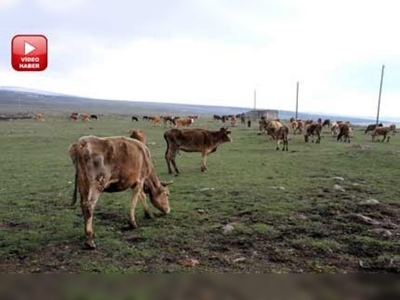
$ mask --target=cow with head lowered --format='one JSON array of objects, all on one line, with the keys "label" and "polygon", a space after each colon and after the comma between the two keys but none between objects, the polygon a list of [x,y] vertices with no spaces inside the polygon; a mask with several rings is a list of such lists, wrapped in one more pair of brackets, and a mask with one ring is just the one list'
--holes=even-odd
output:
[{"label": "cow with head lowered", "polygon": [[197,129],[171,129],[165,132],[164,136],[167,146],[165,157],[167,163],[168,171],[171,175],[172,172],[171,163],[177,175],[180,173],[177,167],[175,159],[179,151],[190,152],[200,152],[202,156],[201,171],[203,172],[207,171],[206,159],[209,154],[214,153],[221,144],[233,141],[230,136],[231,132],[226,128],[221,128],[217,131],[210,131],[210,130],[195,128]]},{"label": "cow with head lowered", "polygon": [[94,136],[84,136],[70,146],[68,150],[71,159],[75,167],[75,185],[72,204],[76,203],[78,190],[80,195],[81,205],[85,226],[85,246],[90,249],[97,248],[94,242],[93,219],[95,206],[101,194],[105,192],[110,193],[118,192],[130,189],[132,190],[130,214],[129,222],[132,228],[137,228],[138,226],[135,220],[135,209],[138,199],[140,199],[144,207],[145,212],[147,217],[154,218],[146,202],[146,194],[149,195],[151,203],[164,214],[170,213],[169,198],[169,191],[167,187],[171,182],[166,183],[159,180],[158,176],[152,162],[149,149],[142,142],[126,137],[108,137],[102,138]]}]

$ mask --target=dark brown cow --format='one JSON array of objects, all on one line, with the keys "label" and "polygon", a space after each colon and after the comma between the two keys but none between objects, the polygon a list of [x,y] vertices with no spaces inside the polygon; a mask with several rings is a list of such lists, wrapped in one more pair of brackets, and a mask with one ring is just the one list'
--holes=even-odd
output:
[{"label": "dark brown cow", "polygon": [[77,113],[72,113],[69,117],[70,121],[76,121],[78,118],[79,114]]},{"label": "dark brown cow", "polygon": [[252,127],[251,126],[251,120],[248,120],[247,123],[248,128]]},{"label": "dark brown cow", "polygon": [[90,119],[93,120],[98,120],[98,116],[93,114],[91,116],[90,114]]},{"label": "dark brown cow", "polygon": [[221,116],[217,115],[213,115],[213,120],[216,121],[220,121],[222,119]]},{"label": "dark brown cow", "polygon": [[211,131],[204,129],[170,129],[164,133],[164,138],[167,144],[167,148],[165,154],[165,158],[167,163],[168,171],[171,175],[172,172],[171,163],[175,170],[176,174],[180,174],[175,161],[177,153],[181,150],[185,152],[201,152],[202,157],[201,170],[203,172],[207,170],[206,163],[206,159],[208,155],[216,151],[221,144],[232,141],[230,136],[231,132],[226,128],[222,128],[218,131]]},{"label": "dark brown cow", "polygon": [[339,133],[337,137],[337,141],[341,141],[344,136],[344,138],[343,142],[344,142],[348,141],[346,142],[350,143],[350,139],[352,136],[352,130],[349,124],[345,123],[342,123],[338,125],[339,127]]},{"label": "dark brown cow", "polygon": [[328,126],[328,129],[330,127],[331,123],[330,119],[325,119],[322,124],[322,127]]},{"label": "dark brown cow", "polygon": [[365,135],[366,134],[370,131],[374,131],[377,127],[383,127],[383,124],[381,123],[377,124],[379,125],[375,124],[372,124],[368,125],[365,131]]},{"label": "dark brown cow", "polygon": [[136,129],[131,132],[130,137],[131,138],[138,140],[145,144],[146,144],[147,141],[145,133],[141,130]]},{"label": "dark brown cow", "polygon": [[80,194],[82,211],[85,223],[85,246],[93,250],[96,246],[93,239],[94,233],[92,223],[95,206],[100,196],[104,192],[110,193],[123,191],[129,188],[132,189],[130,216],[129,222],[132,228],[137,228],[138,226],[135,220],[135,209],[138,198],[140,198],[148,217],[154,218],[146,202],[146,194],[149,194],[151,203],[158,209],[165,214],[170,213],[169,198],[169,192],[167,186],[173,182],[164,183],[159,180],[150,155],[149,149],[142,143],[136,140],[125,137],[113,137],[101,138],[93,136],[85,136],[80,138],[77,142],[71,145],[68,150],[72,161],[75,166],[75,187],[72,204],[76,203],[78,189]]},{"label": "dark brown cow", "polygon": [[389,142],[390,138],[390,136],[388,136],[392,130],[390,127],[376,127],[373,132],[372,135],[372,141],[375,141],[375,138],[382,135],[383,137],[382,141],[380,142],[384,142],[387,137],[387,142]]},{"label": "dark brown cow", "polygon": [[314,144],[314,137],[317,136],[317,139],[315,143],[320,143],[321,139],[322,125],[318,123],[313,123],[306,126],[306,134],[304,135],[305,141],[306,142],[308,142],[309,138],[309,136],[312,136],[312,141]]}]

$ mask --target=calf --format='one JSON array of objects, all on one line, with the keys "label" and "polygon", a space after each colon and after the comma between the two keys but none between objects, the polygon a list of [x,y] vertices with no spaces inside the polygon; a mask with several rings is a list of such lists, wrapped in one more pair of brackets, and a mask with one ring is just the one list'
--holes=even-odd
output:
[{"label": "calf", "polygon": [[286,125],[282,125],[278,128],[270,127],[267,129],[271,132],[268,133],[273,136],[273,139],[277,140],[277,145],[276,150],[280,150],[279,145],[280,147],[280,142],[283,141],[283,146],[282,151],[286,150],[287,152],[288,150],[288,141],[289,129]]},{"label": "calf", "polygon": [[218,131],[211,131],[204,129],[171,129],[165,132],[164,136],[167,146],[165,157],[167,163],[168,171],[171,175],[172,172],[171,163],[174,168],[177,175],[179,172],[175,161],[177,153],[181,150],[185,152],[200,152],[202,156],[201,171],[203,172],[207,171],[206,159],[209,154],[214,153],[221,144],[232,141],[230,136],[231,132],[226,128],[222,128]]},{"label": "calf", "polygon": [[81,205],[85,226],[85,246],[90,249],[96,248],[94,241],[93,220],[93,216],[96,203],[103,192],[109,193],[120,192],[130,188],[132,190],[130,214],[129,222],[132,228],[137,228],[138,226],[135,220],[135,208],[139,197],[143,205],[147,216],[154,218],[146,202],[146,194],[149,194],[151,203],[158,209],[165,214],[170,213],[169,198],[169,191],[167,186],[173,182],[165,183],[159,180],[155,169],[153,165],[149,149],[142,143],[136,140],[125,137],[111,137],[101,138],[93,136],[84,136],[70,146],[68,150],[71,159],[75,167],[75,186],[72,205],[76,203],[78,190],[80,195]]}]

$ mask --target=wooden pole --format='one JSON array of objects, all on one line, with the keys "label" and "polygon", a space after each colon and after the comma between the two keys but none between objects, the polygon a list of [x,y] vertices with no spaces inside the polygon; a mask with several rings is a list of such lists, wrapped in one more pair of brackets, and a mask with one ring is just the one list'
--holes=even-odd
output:
[{"label": "wooden pole", "polygon": [[376,121],[376,125],[378,125],[379,121],[380,108],[381,100],[382,87],[383,83],[384,71],[385,65],[382,65],[381,77],[379,93],[378,102],[377,114]]},{"label": "wooden pole", "polygon": [[256,119],[257,118],[256,113],[256,88],[254,91],[254,118]]},{"label": "wooden pole", "polygon": [[298,104],[299,88],[299,82],[297,82],[296,95],[296,107],[295,116],[295,120],[299,119],[298,118]]}]

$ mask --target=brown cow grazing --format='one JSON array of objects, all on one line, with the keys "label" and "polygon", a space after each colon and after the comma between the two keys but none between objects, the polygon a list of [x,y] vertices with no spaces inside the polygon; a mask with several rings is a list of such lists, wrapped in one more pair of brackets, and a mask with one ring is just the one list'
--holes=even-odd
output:
[{"label": "brown cow grazing", "polygon": [[95,206],[102,192],[111,193],[123,191],[129,188],[132,189],[131,205],[129,223],[132,228],[137,228],[138,226],[135,220],[135,208],[139,197],[149,218],[154,218],[146,202],[146,194],[149,194],[151,203],[158,209],[165,214],[170,213],[169,198],[169,191],[167,186],[173,182],[164,183],[160,181],[152,162],[149,150],[144,144],[136,140],[125,137],[111,137],[101,138],[93,136],[85,136],[80,138],[77,142],[71,145],[68,150],[72,161],[75,166],[75,186],[72,204],[76,203],[78,189],[80,194],[81,206],[85,224],[85,246],[90,249],[96,248],[93,237],[94,233],[92,224]]},{"label": "brown cow grazing", "polygon": [[34,116],[35,120],[39,121],[43,121],[43,114],[39,113],[38,114],[34,114]]},{"label": "brown cow grazing", "polygon": [[308,142],[309,138],[309,136],[312,136],[312,143],[314,143],[314,137],[317,136],[316,144],[319,144],[321,140],[322,125],[318,123],[314,123],[312,124],[308,124],[310,125],[306,126],[306,134],[304,135],[305,141],[306,142]]},{"label": "brown cow grazing", "polygon": [[342,139],[343,136],[344,138],[343,142],[344,142],[348,141],[346,142],[350,143],[350,139],[352,136],[352,130],[348,123],[342,123],[338,125],[339,129],[339,133],[337,137],[337,141],[341,141]]},{"label": "brown cow grazing", "polygon": [[175,120],[173,117],[169,116],[164,116],[163,119],[164,127],[167,127],[169,125],[176,125]]},{"label": "brown cow grazing", "polygon": [[190,118],[177,118],[179,119],[175,120],[175,127],[178,128],[185,126],[186,126],[190,127],[189,126],[194,123],[194,119]]},{"label": "brown cow grazing", "polygon": [[141,130],[140,130],[136,129],[138,130],[133,130],[130,135],[130,138],[132,138],[140,141],[145,144],[146,144],[147,141],[145,133]]},{"label": "brown cow grazing", "polygon": [[82,116],[81,117],[82,121],[89,121],[90,117],[90,115],[85,113],[80,115]]},{"label": "brown cow grazing", "polygon": [[383,124],[381,123],[377,124],[379,125],[375,124],[372,124],[368,125],[365,131],[365,135],[366,134],[370,131],[374,131],[375,129],[375,128],[379,127],[383,127]]},{"label": "brown cow grazing", "polygon": [[175,170],[176,174],[180,174],[175,161],[177,153],[181,150],[185,152],[201,152],[202,157],[201,170],[203,172],[207,170],[206,163],[206,159],[209,154],[214,153],[221,144],[233,141],[230,136],[231,132],[226,128],[222,128],[218,131],[211,131],[204,129],[170,129],[164,133],[164,138],[167,144],[167,148],[165,154],[165,158],[167,163],[168,171],[171,175],[172,172],[171,163]]},{"label": "brown cow grazing", "polygon": [[276,138],[275,131],[276,133],[277,129],[283,126],[279,121],[266,121],[268,122],[266,126],[265,125],[265,129],[267,133],[267,135],[269,135],[272,140],[275,140]]},{"label": "brown cow grazing", "polygon": [[383,138],[381,142],[384,142],[387,137],[387,142],[389,142],[390,138],[389,134],[390,134],[391,130],[392,131],[390,127],[376,127],[372,134],[372,141],[374,142],[376,137],[379,136],[383,136]]},{"label": "brown cow grazing", "polygon": [[288,142],[289,128],[285,125],[281,125],[280,127],[276,128],[272,127],[268,127],[267,131],[269,131],[268,134],[274,137],[272,138],[276,140],[277,140],[277,146],[276,150],[279,150],[280,142],[283,141],[283,146],[282,151],[286,150],[287,152],[288,150]]}]

